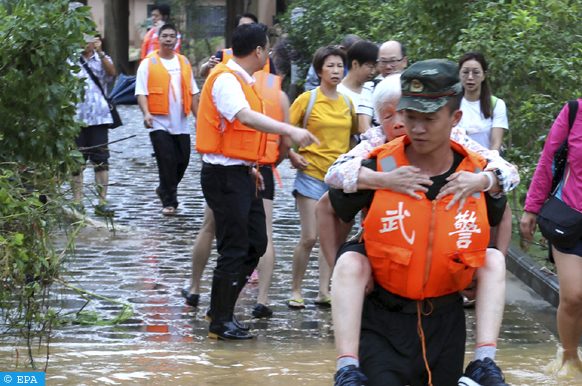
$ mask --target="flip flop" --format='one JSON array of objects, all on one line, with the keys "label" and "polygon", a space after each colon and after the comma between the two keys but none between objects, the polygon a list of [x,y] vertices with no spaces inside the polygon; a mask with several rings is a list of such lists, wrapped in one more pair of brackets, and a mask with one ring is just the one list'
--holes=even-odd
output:
[{"label": "flip flop", "polygon": [[301,309],[305,308],[305,304],[304,299],[300,298],[298,299],[290,299],[286,302],[288,307],[294,309]]},{"label": "flip flop", "polygon": [[175,208],[171,206],[167,206],[169,207],[164,207],[162,210],[162,214],[165,216],[172,216],[176,215],[176,208]]},{"label": "flip flop", "polygon": [[320,298],[318,298],[314,300],[314,304],[321,307],[331,307],[331,297],[327,296],[326,297]]}]

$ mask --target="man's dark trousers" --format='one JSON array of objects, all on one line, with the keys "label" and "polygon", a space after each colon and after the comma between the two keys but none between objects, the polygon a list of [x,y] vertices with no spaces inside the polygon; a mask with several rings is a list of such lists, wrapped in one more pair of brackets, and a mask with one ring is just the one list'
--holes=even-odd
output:
[{"label": "man's dark trousers", "polygon": [[256,187],[255,179],[250,173],[250,166],[225,166],[203,163],[201,174],[201,182],[203,194],[208,205],[212,210],[215,218],[218,259],[216,268],[222,272],[247,274],[251,273],[266,250],[267,242],[265,215],[261,197]]},{"label": "man's dark trousers", "polygon": [[184,175],[189,163],[191,147],[190,135],[186,134],[173,135],[163,130],[150,131],[150,137],[153,147],[158,167],[159,177],[159,186],[156,191],[162,202],[162,207],[178,207],[177,192],[177,188]]}]

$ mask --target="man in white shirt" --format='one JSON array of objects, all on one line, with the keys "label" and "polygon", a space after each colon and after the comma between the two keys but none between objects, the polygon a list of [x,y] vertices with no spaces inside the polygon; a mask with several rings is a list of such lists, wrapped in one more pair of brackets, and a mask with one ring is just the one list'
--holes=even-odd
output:
[{"label": "man in white shirt", "polygon": [[165,24],[159,30],[160,49],[150,54],[140,65],[137,72],[135,93],[140,107],[144,115],[144,126],[150,130],[150,138],[153,146],[159,173],[159,185],[155,190],[162,203],[162,214],[168,216],[175,215],[178,206],[177,193],[177,188],[188,166],[191,148],[190,135],[187,118],[191,111],[196,117],[197,111],[199,90],[193,78],[191,67],[187,59],[174,51],[177,35],[177,29],[172,24]]},{"label": "man in white shirt", "polygon": [[226,340],[244,340],[254,337],[234,317],[233,313],[236,300],[267,246],[265,215],[261,197],[256,191],[260,181],[252,167],[264,153],[267,133],[286,135],[295,143],[304,147],[318,140],[306,130],[272,119],[263,114],[263,103],[253,87],[254,80],[252,74],[264,67],[269,50],[265,25],[259,24],[245,24],[237,27],[233,32],[232,47],[234,57],[227,62],[218,64],[210,74],[205,83],[201,94],[200,111],[197,124],[196,141],[197,151],[203,154],[203,165],[201,173],[201,183],[205,200],[215,216],[218,257],[213,276],[211,295],[209,337]]},{"label": "man in white shirt", "polygon": [[407,66],[408,62],[405,46],[401,43],[397,41],[386,41],[380,47],[378,54],[377,65],[377,69],[379,73],[378,77],[374,80],[364,84],[360,97],[360,102],[356,106],[356,111],[358,115],[359,131],[362,133],[371,128],[374,117],[374,107],[372,101],[372,95],[377,84],[385,77],[389,75],[402,72]]},{"label": "man in white shirt", "polygon": [[360,102],[360,98],[364,84],[372,79],[375,73],[376,63],[378,55],[378,48],[376,44],[366,40],[362,40],[353,44],[347,52],[348,62],[348,73],[337,87],[337,91],[344,95],[349,96],[354,106],[358,106]]}]

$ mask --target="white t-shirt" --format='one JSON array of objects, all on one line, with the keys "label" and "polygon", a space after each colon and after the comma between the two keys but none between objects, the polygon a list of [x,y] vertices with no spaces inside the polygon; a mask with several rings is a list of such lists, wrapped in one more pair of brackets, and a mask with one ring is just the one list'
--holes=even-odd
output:
[{"label": "white t-shirt", "polygon": [[[166,59],[160,58],[162,64],[170,75],[171,79],[169,98],[169,115],[153,115],[153,126],[152,130],[164,130],[173,135],[184,134],[191,134],[188,126],[187,117],[183,111],[182,101],[181,80],[180,62],[176,54],[172,59]],[[139,65],[136,77],[135,95],[148,95],[149,59],[144,59]],[[194,95],[200,92],[192,76],[191,82],[192,94]]]},{"label": "white t-shirt", "polygon": [[351,99],[353,106],[358,106],[360,102],[361,94],[355,92],[351,90],[341,83],[337,86],[337,91],[342,94],[349,97]]},{"label": "white t-shirt", "polygon": [[508,122],[506,110],[506,106],[503,100],[498,98],[496,101],[492,116],[486,119],[481,112],[480,101],[469,101],[463,98],[461,104],[461,109],[463,113],[461,120],[457,126],[465,131],[468,136],[486,148],[491,150],[491,144],[490,135],[493,127],[508,129]]},{"label": "white t-shirt", "polygon": [[[243,92],[241,85],[235,76],[229,73],[223,73],[218,76],[213,84],[212,93],[213,101],[221,117],[232,123],[235,119],[236,114],[244,108],[251,108]],[[221,154],[216,154],[208,153],[203,155],[203,162],[218,165],[228,166],[241,165],[251,165],[251,162],[227,157]],[[231,58],[226,65],[238,75],[241,77],[244,82],[251,85],[255,83],[255,79],[250,75]]]},{"label": "white t-shirt", "polygon": [[375,108],[373,104],[373,94],[375,87],[383,78],[380,74],[375,79],[375,81],[369,81],[363,84],[359,102],[356,106],[356,113],[365,115],[375,118]]}]

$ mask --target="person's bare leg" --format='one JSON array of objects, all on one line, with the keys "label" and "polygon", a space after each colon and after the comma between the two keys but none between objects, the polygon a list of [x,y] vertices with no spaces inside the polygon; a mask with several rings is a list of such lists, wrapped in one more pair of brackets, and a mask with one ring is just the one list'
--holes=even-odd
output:
[{"label": "person's bare leg", "polygon": [[477,270],[476,274],[477,278],[476,299],[476,346],[475,359],[483,359],[478,351],[482,347],[489,347],[485,352],[491,359],[495,359],[495,351],[503,316],[505,301],[505,285],[506,281],[505,258],[503,254],[496,249],[489,248],[486,253],[485,264]]},{"label": "person's bare leg", "polygon": [[107,200],[106,200],[108,188],[109,180],[109,174],[108,170],[95,170],[95,177],[96,189],[99,196],[99,204],[106,204]]},{"label": "person's bare leg", "polygon": [[270,287],[274,266],[275,256],[275,252],[272,237],[273,236],[272,227],[273,200],[263,199],[263,203],[265,212],[266,224],[268,240],[267,248],[265,254],[260,258],[258,266],[259,280],[257,302],[259,304],[268,305],[268,294]]},{"label": "person's bare leg", "polygon": [[331,295],[332,297],[332,318],[334,329],[334,336],[336,351],[339,357],[349,356],[358,359],[361,318],[365,289],[371,274],[371,269],[367,257],[357,252],[346,252],[340,256],[334,268],[332,279]]},{"label": "person's bare leg", "polygon": [[496,229],[494,237],[495,243],[495,247],[505,256],[507,256],[508,249],[511,242],[512,232],[512,213],[511,209],[508,204],[507,204],[500,222]]},{"label": "person's bare leg", "polygon": [[317,301],[322,301],[330,297],[329,289],[332,272],[335,262],[337,251],[341,245],[346,239],[352,226],[353,222],[347,223],[343,222],[337,217],[329,199],[327,192],[317,203],[316,208],[316,218],[318,233],[320,244],[318,257],[319,269],[319,292]]},{"label": "person's bare leg", "polygon": [[83,166],[80,170],[78,175],[74,175],[72,176],[71,187],[73,194],[73,201],[75,204],[79,204],[82,202],[83,194],[83,173],[85,168]]},{"label": "person's bare leg", "polygon": [[291,299],[302,299],[301,287],[303,278],[307,267],[312,249],[317,239],[317,234],[315,213],[316,201],[301,195],[297,195],[297,204],[300,216],[301,234],[299,242],[295,248],[293,254],[292,277]]},{"label": "person's bare leg", "polygon": [[318,255],[319,284],[319,290],[318,297],[315,301],[325,301],[330,298],[330,282],[332,273],[332,269],[329,265],[323,252],[320,247]]},{"label": "person's bare leg", "polygon": [[329,199],[328,193],[325,193],[317,203],[316,208],[316,217],[319,241],[320,245],[320,250],[331,268],[335,265],[335,261],[338,249],[346,239],[351,229],[353,222],[347,223],[343,222],[337,217]]},{"label": "person's bare leg", "polygon": [[203,223],[195,240],[192,252],[192,263],[191,282],[189,292],[191,294],[200,294],[200,288],[201,278],[208,261],[211,251],[212,244],[215,234],[215,222],[212,210],[205,204]]},{"label": "person's bare leg", "polygon": [[582,257],[575,255],[562,253],[553,248],[553,253],[556,264],[560,286],[559,299],[560,300],[557,312],[557,325],[560,341],[564,350],[563,357],[563,365],[567,362],[572,361],[575,366],[582,370],[582,364],[579,359],[577,350],[579,341],[582,333],[581,329],[582,323],[582,288],[580,285],[580,278],[582,275]]}]

